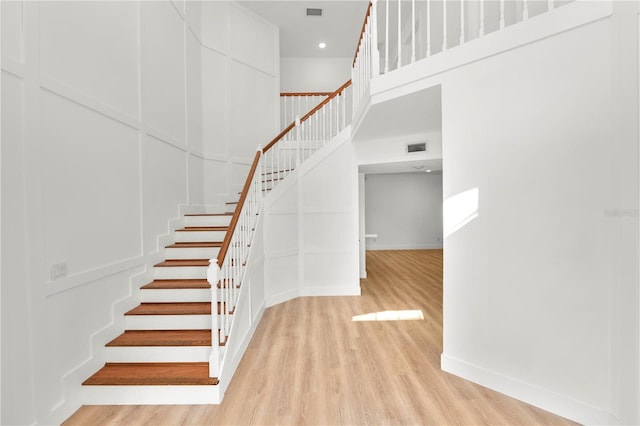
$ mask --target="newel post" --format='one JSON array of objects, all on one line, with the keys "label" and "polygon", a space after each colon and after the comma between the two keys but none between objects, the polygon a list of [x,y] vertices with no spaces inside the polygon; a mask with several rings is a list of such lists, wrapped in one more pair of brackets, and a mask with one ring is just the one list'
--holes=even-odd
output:
[{"label": "newel post", "polygon": [[209,260],[209,266],[207,270],[207,280],[210,285],[211,291],[211,316],[212,326],[211,330],[212,336],[212,345],[209,360],[209,377],[219,377],[221,359],[220,354],[219,335],[218,304],[218,283],[220,279],[220,269],[217,263],[218,262],[216,258]]}]

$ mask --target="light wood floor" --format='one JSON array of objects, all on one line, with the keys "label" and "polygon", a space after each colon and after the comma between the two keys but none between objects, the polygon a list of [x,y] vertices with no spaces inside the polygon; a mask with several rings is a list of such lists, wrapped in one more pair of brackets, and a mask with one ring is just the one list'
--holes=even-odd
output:
[{"label": "light wood floor", "polygon": [[[266,425],[271,424],[308,425],[428,425],[502,425],[573,424],[566,420],[443,372],[439,369],[442,349],[442,250],[421,250],[417,251],[369,251],[367,257],[369,278],[362,281],[362,297],[301,298],[267,309],[220,406],[84,406],[66,421],[66,425],[101,425],[110,424],[133,425]],[[422,310],[425,320],[353,322],[352,316],[390,310]]]}]

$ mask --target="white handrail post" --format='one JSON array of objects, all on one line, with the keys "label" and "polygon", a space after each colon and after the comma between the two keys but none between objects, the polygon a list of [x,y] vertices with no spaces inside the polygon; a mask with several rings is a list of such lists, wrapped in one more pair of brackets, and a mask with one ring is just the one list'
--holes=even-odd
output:
[{"label": "white handrail post", "polygon": [[385,2],[386,13],[385,20],[385,63],[384,72],[385,74],[389,72],[389,4],[390,0],[384,0]]},{"label": "white handrail post", "polygon": [[415,63],[416,57],[416,44],[415,37],[416,39],[415,28],[415,0],[412,0],[412,10],[411,25],[412,47],[411,59],[411,63]]},{"label": "white handrail post", "polygon": [[397,69],[399,69],[402,65],[402,29],[401,25],[402,25],[401,19],[402,15],[401,10],[401,4],[402,0],[398,0],[398,35],[397,33],[398,39],[398,54],[397,52],[398,58]]},{"label": "white handrail post", "polygon": [[214,258],[209,260],[209,266],[207,270],[207,280],[210,285],[211,291],[211,323],[212,343],[211,352],[209,358],[209,377],[219,377],[220,369],[220,350],[218,332],[220,329],[218,317],[218,298],[217,294],[218,288],[218,284],[220,277],[220,269],[217,263],[217,259]]},{"label": "white handrail post", "polygon": [[377,7],[377,0],[373,0],[372,3],[370,16],[369,16],[371,32],[372,60],[371,65],[372,67],[371,78],[379,76],[380,72],[380,57],[377,40],[378,38],[378,30]]},{"label": "white handrail post", "polygon": [[523,0],[523,21],[526,21],[529,17],[528,5],[528,1],[527,0]]},{"label": "white handrail post", "polygon": [[447,1],[443,0],[443,44],[442,51],[448,50],[447,49]]},{"label": "white handrail post", "polygon": [[297,168],[300,164],[300,145],[301,141],[300,140],[301,135],[300,128],[300,117],[296,116],[295,124],[296,132],[296,166]]},{"label": "white handrail post", "polygon": [[500,29],[503,29],[505,26],[505,17],[504,13],[505,11],[505,7],[504,0],[500,0],[500,19],[499,26],[500,24]]},{"label": "white handrail post", "polygon": [[480,14],[480,20],[479,35],[480,37],[484,36],[485,27],[484,26],[485,22],[484,11],[484,0],[479,0]]},{"label": "white handrail post", "polygon": [[466,0],[460,0],[461,6],[461,14],[460,18],[461,24],[460,22],[461,27],[460,38],[460,44],[463,44],[465,41],[465,10],[464,1]]}]

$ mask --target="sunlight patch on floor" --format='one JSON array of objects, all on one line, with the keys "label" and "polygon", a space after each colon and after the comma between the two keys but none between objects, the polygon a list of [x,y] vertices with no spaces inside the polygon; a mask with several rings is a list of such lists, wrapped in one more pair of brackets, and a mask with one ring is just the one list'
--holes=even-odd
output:
[{"label": "sunlight patch on floor", "polygon": [[387,311],[383,311],[358,315],[352,317],[352,321],[389,321],[412,320],[424,320],[424,316],[422,310],[391,310]]}]

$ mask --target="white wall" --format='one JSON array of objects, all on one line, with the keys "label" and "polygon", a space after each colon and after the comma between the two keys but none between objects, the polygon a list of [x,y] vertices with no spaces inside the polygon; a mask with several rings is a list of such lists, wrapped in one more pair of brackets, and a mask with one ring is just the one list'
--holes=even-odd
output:
[{"label": "white wall", "polygon": [[[235,27],[216,27],[215,16],[201,11],[201,2],[2,2],[2,361],[2,424],[59,423],[81,405],[80,383],[103,364],[103,345],[123,329],[122,313],[139,302],[137,288],[151,280],[151,265],[159,259],[169,231],[179,225],[180,206],[201,205],[212,198],[207,176],[219,174],[227,186],[234,167],[213,167],[208,163],[212,120],[208,101],[213,94],[204,90],[215,81],[223,87],[233,87],[241,98],[228,99],[230,125],[238,125],[237,114],[241,109],[255,125],[236,131],[224,130],[226,149],[220,153],[224,160],[251,155],[277,123],[277,32],[271,26],[256,34],[255,20],[240,7],[229,6]],[[231,71],[225,67],[209,68],[209,47],[203,47],[201,31],[213,28],[230,43],[233,52],[244,52],[244,66],[232,61]],[[252,51],[239,34],[249,28],[266,44],[255,47],[269,56],[251,58]],[[57,279],[50,277],[53,264],[65,263],[68,276]],[[249,91],[257,95],[256,107],[246,108],[239,104]],[[272,76],[258,69],[270,63]]]},{"label": "white wall", "polygon": [[350,126],[345,131],[314,154],[314,156],[298,167],[265,199],[265,278],[267,307],[300,296],[360,295],[358,259],[358,176],[352,144],[349,139]]},{"label": "white wall", "polygon": [[442,175],[438,173],[429,174],[423,173],[405,173],[367,174],[365,180],[365,234],[378,234],[378,238],[366,238],[366,250],[428,249],[442,248]]},{"label": "white wall", "polygon": [[430,82],[443,85],[443,156],[445,212],[444,333],[443,369],[583,423],[638,423],[638,375],[638,209],[637,4],[632,4],[613,18],[598,21],[458,69]]},{"label": "white wall", "polygon": [[281,92],[333,92],[351,78],[351,67],[353,58],[348,58],[336,57],[332,58],[298,57],[282,57],[280,61],[281,72],[280,77]]},{"label": "white wall", "polygon": [[202,93],[204,125],[203,135],[204,143],[205,204],[222,205],[225,201],[237,200],[237,192],[241,189],[258,145],[264,146],[279,133],[279,41],[278,28],[238,4],[226,1],[202,2],[202,65],[203,87]]}]

